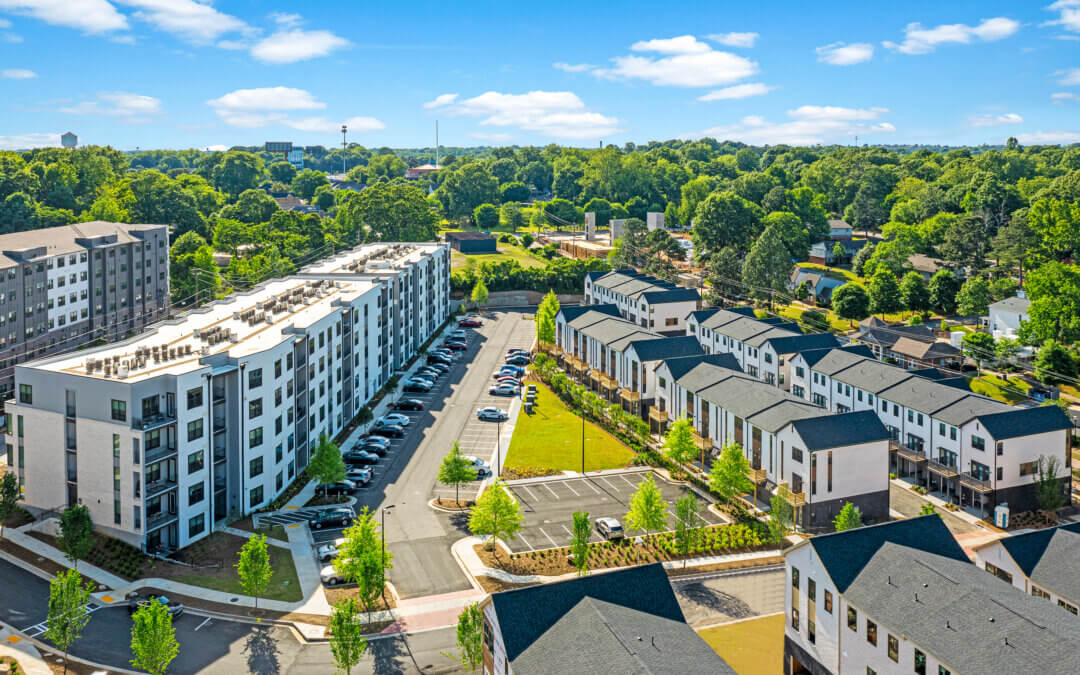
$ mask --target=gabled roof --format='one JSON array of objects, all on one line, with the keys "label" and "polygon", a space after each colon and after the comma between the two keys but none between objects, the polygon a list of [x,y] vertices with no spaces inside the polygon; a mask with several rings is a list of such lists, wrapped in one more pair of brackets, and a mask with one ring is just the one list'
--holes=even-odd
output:
[{"label": "gabled roof", "polygon": [[752,318],[756,317],[756,312],[752,306],[745,305],[739,306],[727,308],[726,311],[736,314],[738,314]]},{"label": "gabled roof", "polygon": [[849,344],[841,347],[810,350],[801,352],[800,355],[808,366],[816,369],[816,365],[834,349],[838,349],[844,352],[869,359],[873,359],[873,353],[871,349],[865,345],[857,344]]},{"label": "gabled roof", "polygon": [[496,238],[489,233],[476,231],[462,231],[460,232],[446,232],[444,237],[448,240],[455,240],[459,241],[470,240],[492,240]]},{"label": "gabled roof", "polygon": [[790,354],[842,346],[840,340],[830,333],[820,333],[818,334],[792,335],[786,336],[769,337],[762,341],[762,345],[769,344],[776,354]]},{"label": "gabled roof", "polygon": [[674,284],[652,276],[639,273],[632,269],[623,269],[608,272],[598,277],[592,277],[593,285],[608,289],[614,292],[635,300],[642,294],[646,292],[676,290],[681,288]]},{"label": "gabled roof", "polygon": [[842,229],[851,230],[854,228],[849,224],[845,222],[847,221],[836,219],[831,219],[827,221],[830,229]]},{"label": "gabled roof", "polygon": [[750,424],[767,432],[775,434],[795,420],[812,417],[821,413],[822,409],[801,399],[796,400],[786,399],[757,413],[750,415],[746,419]]},{"label": "gabled roof", "polygon": [[865,327],[860,332],[857,339],[873,342],[891,348],[899,339],[906,338],[931,343],[935,341],[932,327],[924,324],[910,326],[904,325],[892,325]]},{"label": "gabled roof", "polygon": [[[983,414],[990,414],[1012,410],[1008,405],[970,392],[966,379],[961,377],[934,382],[938,387],[950,387],[968,394],[953,403],[937,410],[932,413],[935,418],[953,426],[960,426]],[[954,382],[961,379],[962,383]]]},{"label": "gabled roof", "polygon": [[1007,537],[998,540],[1021,569],[1032,581],[1044,588],[1075,602],[1080,598],[1080,522]]},{"label": "gabled roof", "polygon": [[[904,378],[896,380],[892,386],[874,391],[883,399],[929,414],[933,414],[964,399],[976,395],[969,391],[959,390],[953,387],[944,386],[934,381],[921,378],[893,366],[882,364],[886,368],[908,375]],[[882,374],[890,371],[882,369]]]},{"label": "gabled roof", "polygon": [[721,309],[714,313],[701,324],[704,328],[716,331],[722,326],[726,325],[739,320],[754,317],[749,317],[743,312],[738,312],[727,309]]},{"label": "gabled roof", "polygon": [[688,315],[687,320],[700,324],[720,310],[713,308],[708,309],[698,310],[692,312]]},{"label": "gabled roof", "polygon": [[668,290],[643,292],[640,297],[650,304],[654,305],[658,304],[679,302],[696,301],[700,300],[700,294],[697,289],[682,288]]},{"label": "gabled roof", "polygon": [[[913,377],[908,371],[871,359],[864,358],[855,361],[843,369],[833,373],[832,377],[841,382],[874,394],[878,394],[883,391]],[[820,365],[815,370],[821,370]]]},{"label": "gabled roof", "polygon": [[795,420],[791,423],[810,452],[827,449],[844,447],[879,441],[887,441],[891,436],[874,411],[870,410],[863,410],[854,412],[832,415],[822,415]]},{"label": "gabled roof", "polygon": [[603,304],[561,306],[558,314],[562,315],[565,323],[571,323],[583,315],[589,312],[593,312],[609,316],[621,318],[621,312],[616,304]]},{"label": "gabled roof", "polygon": [[608,273],[607,272],[597,271],[590,271],[585,273],[585,278],[593,282]]},{"label": "gabled roof", "polygon": [[681,337],[671,337],[635,340],[627,344],[627,349],[632,347],[639,360],[643,362],[685,357],[703,354],[704,352],[700,344],[694,336],[683,336]]},{"label": "gabled roof", "polygon": [[662,365],[666,367],[672,378],[676,381],[694,368],[701,364],[708,364],[739,373],[743,372],[736,358],[731,353],[720,353],[704,355],[665,359]]},{"label": "gabled roof", "polygon": [[771,338],[783,338],[792,337],[799,334],[787,329],[777,326],[767,326],[768,329],[749,338],[745,341],[748,346],[759,347],[767,340]]},{"label": "gabled roof", "polygon": [[994,440],[1000,440],[1073,428],[1073,424],[1068,415],[1055,405],[1043,405],[1029,408],[1013,408],[1000,413],[979,415],[978,420]]},{"label": "gabled roof", "polygon": [[656,563],[497,593],[491,595],[507,657],[516,673],[616,672],[621,673],[735,673],[688,625],[662,566]]},{"label": "gabled roof", "polygon": [[873,361],[873,357],[858,353],[846,348],[839,348],[831,350],[821,358],[817,362],[813,367],[817,371],[826,375],[831,376],[840,371],[862,362],[869,361]]},{"label": "gabled roof", "polygon": [[702,362],[685,371],[682,375],[674,378],[676,383],[684,390],[700,394],[703,390],[737,375],[743,381],[754,381],[741,373],[741,372],[706,362]]},{"label": "gabled roof", "polygon": [[[604,316],[601,320],[579,327],[575,325],[575,329],[587,336],[611,348],[622,351],[630,341],[649,338],[656,338],[661,336],[624,319]],[[588,320],[588,314],[573,323],[576,324]]]},{"label": "gabled roof", "polygon": [[1019,297],[1013,297],[1004,299],[989,305],[989,310],[994,311],[1009,312],[1019,314],[1027,314],[1030,308],[1030,299]]},{"label": "gabled roof", "polygon": [[948,343],[938,341],[927,342],[910,338],[905,336],[897,339],[889,349],[893,352],[916,359],[930,359],[956,357],[960,354],[960,350]]}]

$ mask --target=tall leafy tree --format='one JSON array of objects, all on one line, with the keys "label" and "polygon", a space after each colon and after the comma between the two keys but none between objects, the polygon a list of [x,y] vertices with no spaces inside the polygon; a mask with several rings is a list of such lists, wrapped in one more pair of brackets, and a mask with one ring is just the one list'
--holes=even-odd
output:
[{"label": "tall leafy tree", "polygon": [[59,548],[64,552],[66,557],[73,562],[76,569],[80,559],[84,559],[90,552],[93,546],[92,534],[93,530],[93,524],[88,508],[83,505],[74,505],[66,508],[60,513],[58,541]]},{"label": "tall leafy tree", "polygon": [[279,161],[272,164],[268,167],[269,178],[273,181],[286,184],[290,184],[297,173],[296,169],[290,162],[284,161]]},{"label": "tall leafy tree", "polygon": [[345,479],[346,469],[339,447],[323,432],[319,437],[315,450],[310,459],[306,474],[319,486],[339,482]]},{"label": "tall leafy tree", "polygon": [[20,492],[17,478],[14,472],[6,471],[0,478],[0,540],[2,540],[3,534],[4,523],[15,514],[18,508],[17,503],[20,497]]},{"label": "tall leafy tree", "polygon": [[344,598],[332,606],[329,622],[329,642],[334,662],[338,669],[349,675],[352,668],[357,666],[368,648],[368,640],[364,637],[365,627],[360,606],[354,598]]},{"label": "tall leafy tree", "polygon": [[350,200],[339,208],[336,218],[341,225],[359,233],[359,238],[364,241],[428,241],[434,239],[439,221],[438,215],[433,211],[422,190],[412,185],[403,185],[395,183],[378,183],[363,190],[357,198]]},{"label": "tall leafy tree", "polygon": [[1027,320],[1020,325],[1020,339],[1027,344],[1036,344],[1043,340],[1054,339],[1065,344],[1071,344],[1080,341],[1080,266],[1050,262],[1029,273],[1025,287],[1030,303]]},{"label": "tall leafy tree", "polygon": [[629,510],[625,517],[628,528],[645,530],[647,536],[654,530],[660,530],[666,528],[668,503],[663,499],[662,494],[651,474],[647,474],[644,480],[640,482],[630,501]]},{"label": "tall leafy tree", "polygon": [[761,219],[764,215],[761,208],[732,192],[714,192],[702,201],[697,208],[692,236],[696,254],[700,259],[707,259],[709,255],[725,246],[730,245],[742,251],[748,250],[750,239],[757,235]]},{"label": "tall leafy tree", "polygon": [[311,200],[315,194],[317,188],[329,185],[329,180],[324,172],[305,169],[296,174],[291,183],[291,190],[295,195],[304,200]]},{"label": "tall leafy tree", "polygon": [[724,305],[724,299],[742,296],[740,281],[742,276],[742,261],[737,250],[731,246],[726,246],[711,254],[706,269],[706,278],[710,287],[705,291],[705,298],[711,305]]},{"label": "tall leafy tree", "polygon": [[740,495],[753,491],[755,486],[749,475],[751,468],[750,462],[745,456],[743,448],[738,443],[730,442],[723,447],[719,456],[714,461],[710,469],[708,485],[710,489],[725,503],[734,503]]},{"label": "tall leafy tree", "polygon": [[985,363],[993,361],[996,354],[994,337],[988,333],[978,332],[973,332],[964,334],[962,341],[964,354],[976,362],[978,369]]},{"label": "tall leafy tree", "polygon": [[357,515],[352,525],[343,532],[344,542],[339,548],[339,552],[333,561],[334,569],[347,580],[357,584],[357,596],[367,612],[374,610],[385,587],[387,570],[392,569],[393,555],[385,550],[384,534],[373,516],[365,506]]},{"label": "tall leafy tree", "polygon": [[247,595],[254,597],[256,610],[259,597],[264,593],[273,575],[273,570],[270,560],[266,542],[266,535],[252,534],[240,549],[238,560],[235,564],[240,581],[241,587]]},{"label": "tall leafy tree", "polygon": [[671,461],[677,464],[684,464],[692,461],[697,457],[698,451],[693,439],[693,427],[689,419],[684,416],[677,419],[671,424],[665,436],[664,447],[664,453]]},{"label": "tall leafy tree", "polygon": [[275,200],[264,191],[256,189],[247,189],[238,195],[235,202],[223,207],[219,214],[219,218],[233,219],[248,224],[259,224],[270,220],[280,208]]},{"label": "tall leafy tree", "polygon": [[493,204],[485,203],[476,207],[473,212],[473,216],[474,222],[478,228],[489,231],[498,226],[499,218],[499,213],[497,208]]},{"label": "tall leafy tree", "polygon": [[460,505],[459,490],[460,486],[476,479],[478,473],[472,463],[462,455],[458,442],[455,441],[450,452],[444,457],[439,469],[437,478],[440,483],[453,486],[455,490],[455,502]]},{"label": "tall leafy tree", "polygon": [[852,321],[861,320],[870,316],[870,297],[865,288],[858,284],[850,282],[842,285],[835,290],[832,295],[832,307],[838,317]]},{"label": "tall leafy tree", "polygon": [[[812,243],[811,234],[799,218],[793,213],[786,211],[776,211],[768,214],[761,220],[766,232],[771,228],[779,235],[788,251],[788,258],[802,260],[807,257]],[[841,250],[840,258],[844,255],[843,250],[843,244],[837,243]],[[834,249],[833,254],[837,255]]]},{"label": "tall leafy tree", "polygon": [[1069,351],[1060,343],[1053,339],[1048,339],[1041,344],[1035,357],[1034,370],[1036,377],[1041,381],[1048,384],[1066,383],[1075,377],[1077,370],[1076,363]]},{"label": "tall leafy tree", "polygon": [[930,309],[930,294],[923,277],[919,272],[911,271],[904,275],[900,282],[900,290],[901,302],[906,309],[915,312],[922,312]]},{"label": "tall leafy tree", "polygon": [[899,285],[894,274],[888,270],[880,270],[872,277],[868,289],[870,304],[870,312],[878,314],[896,313],[902,309],[902,304]]},{"label": "tall leafy tree", "polygon": [[44,637],[64,652],[64,673],[67,671],[68,654],[70,646],[81,637],[82,632],[91,618],[87,608],[90,598],[91,588],[83,585],[82,578],[77,570],[72,569],[58,574],[55,578],[50,581],[48,608]]},{"label": "tall leafy tree", "polygon": [[514,538],[523,525],[524,518],[519,504],[508,492],[500,479],[496,479],[483,493],[472,510],[469,521],[470,532],[476,536],[487,536],[497,558],[498,549],[495,545],[499,539],[508,540]]},{"label": "tall leafy tree", "polygon": [[958,312],[962,315],[985,315],[988,311],[988,307],[992,300],[989,283],[981,277],[971,277],[965,281],[956,297]]},{"label": "tall leafy tree", "polygon": [[470,298],[473,303],[477,306],[483,306],[487,302],[489,295],[487,287],[482,278],[478,279],[473,287]]},{"label": "tall leafy tree", "polygon": [[862,527],[862,522],[861,515],[852,502],[846,502],[837,515],[833,520],[834,528],[836,532]]},{"label": "tall leafy tree", "polygon": [[264,166],[262,159],[252,153],[241,151],[230,151],[225,153],[213,167],[212,174],[212,181],[217,189],[229,195],[236,197],[246,190],[256,187],[263,174]]},{"label": "tall leafy tree", "polygon": [[770,224],[752,246],[743,264],[742,279],[752,296],[769,301],[770,307],[775,293],[786,293],[789,279],[794,265],[789,252],[775,226]]},{"label": "tall leafy tree", "polygon": [[592,528],[588,512],[576,511],[572,517],[572,534],[569,548],[573,558],[573,563],[578,572],[579,576],[585,576],[589,570],[590,539],[592,532]]},{"label": "tall leafy tree", "polygon": [[553,290],[549,290],[538,307],[535,317],[538,342],[542,344],[551,344],[555,343],[556,339],[555,333],[556,329],[556,317],[560,309],[560,305],[557,297]]},{"label": "tall leafy tree", "polygon": [[497,181],[481,163],[472,162],[450,172],[436,193],[443,204],[447,215],[456,218],[471,217],[475,208],[484,203],[494,203],[499,199]]},{"label": "tall leafy tree", "polygon": [[956,298],[960,288],[960,284],[953,272],[942,268],[934,274],[928,285],[928,290],[930,294],[930,301],[933,308],[945,314],[953,314],[956,310]]},{"label": "tall leafy tree", "polygon": [[134,658],[130,660],[132,666],[144,670],[152,675],[165,675],[169,665],[179,655],[179,644],[175,637],[175,629],[172,625],[172,618],[166,605],[153,599],[149,602],[139,607],[132,617],[131,641],[130,645]]}]

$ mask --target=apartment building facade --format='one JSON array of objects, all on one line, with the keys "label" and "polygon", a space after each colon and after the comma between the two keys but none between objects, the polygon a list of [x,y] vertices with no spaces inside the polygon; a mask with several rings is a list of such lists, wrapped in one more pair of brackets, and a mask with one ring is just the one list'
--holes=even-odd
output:
[{"label": "apartment building facade", "polygon": [[586,274],[584,286],[585,304],[615,304],[622,317],[644,328],[667,334],[682,334],[686,328],[685,318],[692,312],[698,309],[701,301],[700,294],[696,289],[685,288],[664,280],[637,272],[629,268],[604,273],[594,272]]},{"label": "apartment building facade", "polygon": [[94,340],[117,340],[169,315],[169,226],[93,222],[0,235],[0,398],[8,398],[14,385],[14,366],[45,355],[69,351]]},{"label": "apartment building facade", "polygon": [[[43,359],[16,367],[16,398],[8,403],[8,451],[24,487],[24,504],[34,512],[55,511],[76,503],[87,506],[96,525],[106,533],[149,551],[172,551],[207,536],[218,523],[252,512],[275,499],[306,466],[320,435],[335,436],[387,381],[398,364],[398,345],[422,344],[449,315],[448,297],[433,286],[446,278],[430,273],[399,276],[394,274],[367,275],[306,273],[265,283],[158,324],[137,338],[104,347]],[[406,302],[413,281],[426,283]],[[406,314],[396,312],[392,300],[406,306]],[[442,308],[433,306],[436,298],[447,298]],[[414,325],[394,325],[399,318]]]},{"label": "apartment building facade", "polygon": [[1012,585],[1027,595],[1044,600],[1075,616],[1080,612],[1080,523],[1071,523],[1051,528],[1015,533],[976,547],[975,562],[978,567]]}]

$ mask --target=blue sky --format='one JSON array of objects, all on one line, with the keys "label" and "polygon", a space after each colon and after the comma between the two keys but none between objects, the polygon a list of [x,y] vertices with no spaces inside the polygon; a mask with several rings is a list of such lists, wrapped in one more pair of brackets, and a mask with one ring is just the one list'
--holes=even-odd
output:
[{"label": "blue sky", "polygon": [[439,119],[443,145],[563,143],[582,146],[708,136],[757,144],[854,142],[967,144],[1000,143],[1014,135],[1024,143],[1080,143],[1080,0],[1001,2],[812,3],[808,2],[553,2],[538,4],[479,2],[306,3],[227,0],[0,0],[0,149],[56,144],[60,132],[73,129],[84,143],[109,144],[122,149],[254,145],[270,139],[328,145],[340,143],[340,124],[350,125],[349,140],[369,146],[415,147],[433,144],[433,121]]}]

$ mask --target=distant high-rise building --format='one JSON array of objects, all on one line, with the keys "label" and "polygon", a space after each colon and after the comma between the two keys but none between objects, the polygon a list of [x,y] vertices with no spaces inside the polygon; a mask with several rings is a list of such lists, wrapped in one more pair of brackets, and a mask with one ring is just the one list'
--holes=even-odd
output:
[{"label": "distant high-rise building", "polygon": [[304,168],[303,150],[298,148],[290,150],[287,154],[287,161],[295,167],[299,171]]},{"label": "distant high-rise building", "polygon": [[78,137],[75,133],[71,132],[67,132],[61,135],[61,143],[64,148],[75,148],[78,144]]}]

